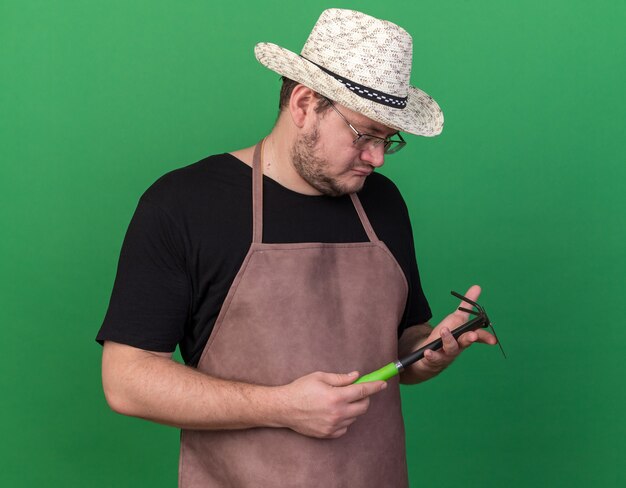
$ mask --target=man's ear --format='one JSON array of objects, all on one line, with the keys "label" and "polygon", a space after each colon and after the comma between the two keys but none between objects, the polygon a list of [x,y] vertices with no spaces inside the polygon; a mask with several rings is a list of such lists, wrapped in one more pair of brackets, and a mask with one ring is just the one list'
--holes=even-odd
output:
[{"label": "man's ear", "polygon": [[314,108],[315,109],[318,99],[317,95],[315,91],[301,84],[297,84],[294,88],[291,95],[288,107],[293,123],[299,128],[303,128],[312,115],[316,115]]}]

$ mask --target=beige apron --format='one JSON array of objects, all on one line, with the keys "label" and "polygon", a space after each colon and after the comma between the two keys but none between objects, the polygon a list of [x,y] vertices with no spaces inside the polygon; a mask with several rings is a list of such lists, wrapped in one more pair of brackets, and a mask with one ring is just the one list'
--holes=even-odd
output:
[{"label": "beige apron", "polygon": [[[408,289],[404,273],[388,249],[376,236],[357,196],[350,196],[370,242],[333,243],[263,244],[262,239],[263,178],[259,143],[253,157],[253,242],[225,300],[211,335],[198,364],[198,370],[219,378],[264,385],[282,385],[315,371],[346,373],[357,370],[364,374],[397,359],[397,329],[404,312]],[[337,439],[318,439],[305,436],[288,429],[266,428],[213,431],[183,430],[181,437],[179,486],[183,488],[238,487],[316,487],[375,488],[408,486],[405,453],[405,440],[397,376],[390,380],[387,389],[371,397],[369,410],[348,428],[348,433]]]}]

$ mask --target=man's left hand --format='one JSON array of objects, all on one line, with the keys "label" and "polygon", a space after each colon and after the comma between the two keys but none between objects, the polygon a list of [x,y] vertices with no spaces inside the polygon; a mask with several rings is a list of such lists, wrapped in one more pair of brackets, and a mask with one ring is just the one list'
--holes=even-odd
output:
[{"label": "man's left hand", "polygon": [[[484,329],[466,332],[457,339],[453,338],[452,331],[469,320],[469,314],[457,309],[446,317],[438,325],[433,328],[428,335],[417,342],[410,346],[410,350],[415,350],[441,337],[443,342],[442,348],[436,351],[429,350],[425,351],[424,358],[405,370],[401,375],[401,382],[406,383],[415,383],[427,380],[437,375],[451,364],[460,353],[474,343],[481,343],[494,345],[498,342],[495,337]],[[473,285],[464,296],[476,302],[482,290],[478,285]],[[402,337],[400,347],[402,355],[406,351],[407,342],[410,336],[406,338]],[[471,305],[463,301],[460,306],[471,310]]]}]

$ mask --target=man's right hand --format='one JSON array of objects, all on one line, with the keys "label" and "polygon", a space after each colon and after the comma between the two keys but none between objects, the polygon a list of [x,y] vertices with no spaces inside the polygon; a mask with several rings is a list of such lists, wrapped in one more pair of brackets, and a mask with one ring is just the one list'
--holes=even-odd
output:
[{"label": "man's right hand", "polygon": [[388,385],[383,381],[377,381],[358,384],[353,384],[358,377],[358,373],[338,374],[319,372],[315,372],[297,379],[291,383],[279,388],[283,406],[281,410],[282,425],[304,435],[321,438],[337,438],[345,434],[351,424],[367,411],[370,401],[369,397],[383,390]]},{"label": "man's right hand", "polygon": [[346,433],[349,426],[368,409],[370,396],[382,390],[387,384],[382,381],[354,384],[359,374],[336,374],[317,372],[301,377],[291,383],[279,386],[267,386],[230,381],[211,376],[173,361],[169,353],[150,352],[108,340],[104,345],[102,370],[103,386],[108,403],[116,412],[186,429],[207,430],[240,429],[259,427],[289,428],[304,435],[322,438],[336,438]]}]

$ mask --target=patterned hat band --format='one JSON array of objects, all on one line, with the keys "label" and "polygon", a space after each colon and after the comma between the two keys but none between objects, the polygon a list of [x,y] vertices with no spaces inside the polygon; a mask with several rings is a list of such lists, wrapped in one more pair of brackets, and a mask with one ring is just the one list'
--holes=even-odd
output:
[{"label": "patterned hat band", "polygon": [[341,83],[353,92],[361,97],[386,106],[402,109],[406,107],[407,103],[408,97],[399,97],[382,92],[359,84],[343,77],[312,61],[301,55],[300,57],[313,64],[329,75],[331,76]]}]

